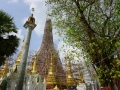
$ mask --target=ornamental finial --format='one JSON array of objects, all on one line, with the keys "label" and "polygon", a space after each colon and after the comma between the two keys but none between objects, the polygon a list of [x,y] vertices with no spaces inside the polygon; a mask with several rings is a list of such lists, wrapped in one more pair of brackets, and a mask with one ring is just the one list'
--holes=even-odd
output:
[{"label": "ornamental finial", "polygon": [[33,16],[34,8],[32,8],[31,11],[32,11],[32,15],[28,18],[28,22],[36,24],[35,23],[35,18]]},{"label": "ornamental finial", "polygon": [[34,12],[34,8],[32,8],[31,11]]},{"label": "ornamental finial", "polygon": [[31,8],[32,15],[33,17],[34,8]]}]

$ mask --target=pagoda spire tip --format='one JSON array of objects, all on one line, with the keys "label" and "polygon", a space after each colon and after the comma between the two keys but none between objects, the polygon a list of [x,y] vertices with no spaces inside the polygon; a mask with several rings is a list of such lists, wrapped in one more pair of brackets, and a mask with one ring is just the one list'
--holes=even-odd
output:
[{"label": "pagoda spire tip", "polygon": [[47,21],[51,21],[51,18],[47,17],[46,20]]}]

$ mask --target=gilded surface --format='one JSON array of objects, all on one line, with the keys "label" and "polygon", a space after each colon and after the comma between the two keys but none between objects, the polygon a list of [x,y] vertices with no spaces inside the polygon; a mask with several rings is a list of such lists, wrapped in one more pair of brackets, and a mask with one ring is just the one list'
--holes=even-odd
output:
[{"label": "gilded surface", "polygon": [[118,66],[120,66],[120,59],[117,63]]},{"label": "gilded surface", "polygon": [[15,62],[16,65],[19,65],[20,64],[20,60],[22,55],[22,51],[24,47],[24,43],[23,41],[22,46],[20,50],[20,53],[19,53]]},{"label": "gilded surface", "polygon": [[37,73],[36,61],[36,54],[33,58],[33,65],[31,73],[33,74],[37,74],[38,72]]},{"label": "gilded surface", "polygon": [[28,19],[28,22],[36,24],[35,23],[35,18],[32,16],[31,15]]},{"label": "gilded surface", "polygon": [[59,90],[59,87],[58,89],[57,84],[54,88],[54,90]]},{"label": "gilded surface", "polygon": [[8,73],[9,70],[8,65],[8,59],[7,57],[4,65],[0,71],[0,78],[4,76]]},{"label": "gilded surface", "polygon": [[50,66],[48,72],[48,76],[46,78],[46,83],[49,84],[57,84],[57,82],[55,74],[54,65],[52,57],[50,61]]},{"label": "gilded surface", "polygon": [[76,86],[76,82],[73,76],[71,66],[70,60],[67,66],[66,81],[68,87],[69,86]]},{"label": "gilded surface", "polygon": [[78,68],[78,82],[77,80],[78,84],[80,83],[84,83],[84,81],[82,73],[80,72],[80,68]]}]

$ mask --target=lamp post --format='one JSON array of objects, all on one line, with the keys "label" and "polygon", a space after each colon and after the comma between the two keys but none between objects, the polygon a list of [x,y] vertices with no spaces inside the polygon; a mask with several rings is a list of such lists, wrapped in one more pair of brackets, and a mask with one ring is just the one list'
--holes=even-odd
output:
[{"label": "lamp post", "polygon": [[[23,85],[26,68],[26,65],[27,61],[28,53],[30,41],[32,31],[36,26],[35,22],[35,18],[33,16],[33,14],[32,14],[25,23],[24,26],[27,30],[25,37],[23,49],[21,58],[20,63],[19,70],[18,74],[17,81],[16,85],[15,90],[23,90]],[[32,11],[34,11],[34,8],[32,8]]]}]

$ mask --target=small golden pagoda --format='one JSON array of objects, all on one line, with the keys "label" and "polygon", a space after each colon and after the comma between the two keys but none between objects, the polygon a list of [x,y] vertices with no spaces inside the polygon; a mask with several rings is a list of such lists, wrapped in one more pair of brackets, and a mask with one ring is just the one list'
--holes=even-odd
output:
[{"label": "small golden pagoda", "polygon": [[80,67],[78,67],[78,75],[77,84],[84,83],[83,75],[82,74],[80,70]]},{"label": "small golden pagoda", "polygon": [[33,68],[33,60],[30,64],[30,66],[27,70],[27,73],[30,74],[31,74],[31,72]]},{"label": "small golden pagoda", "polygon": [[0,77],[4,76],[5,75],[9,72],[8,63],[8,58],[6,58],[6,61],[4,65],[0,71]]},{"label": "small golden pagoda", "polygon": [[67,86],[76,86],[76,82],[73,76],[73,73],[72,72],[70,60],[68,62],[66,74],[66,82]]},{"label": "small golden pagoda", "polygon": [[6,61],[4,66],[3,67],[4,71],[4,75],[5,75],[9,72],[8,63],[8,58],[6,58]]},{"label": "small golden pagoda", "polygon": [[58,84],[55,74],[54,66],[53,59],[51,56],[50,65],[48,70],[48,74],[46,78],[46,86],[47,84],[46,88],[51,89],[53,89],[55,85],[57,85]]},{"label": "small golden pagoda", "polygon": [[20,52],[18,55],[14,65],[13,66],[13,70],[14,72],[18,72],[18,66],[19,66],[22,54],[22,51],[24,47],[24,39],[21,47]]},{"label": "small golden pagoda", "polygon": [[117,63],[118,66],[120,66],[120,60],[118,60]]},{"label": "small golden pagoda", "polygon": [[0,71],[0,79],[3,75],[1,74],[3,74],[1,70]]},{"label": "small golden pagoda", "polygon": [[58,86],[56,85],[53,90],[59,90]]},{"label": "small golden pagoda", "polygon": [[22,55],[23,44],[22,42],[22,46],[19,54],[18,55],[16,60],[15,63],[17,66],[20,64],[20,60]]},{"label": "small golden pagoda", "polygon": [[32,70],[31,73],[32,74],[38,74],[37,67],[36,66],[36,62],[37,58],[36,60],[36,54],[33,58],[33,62],[31,64],[30,69]]},{"label": "small golden pagoda", "polygon": [[3,66],[0,71],[0,78],[2,78],[4,74],[4,71]]}]

